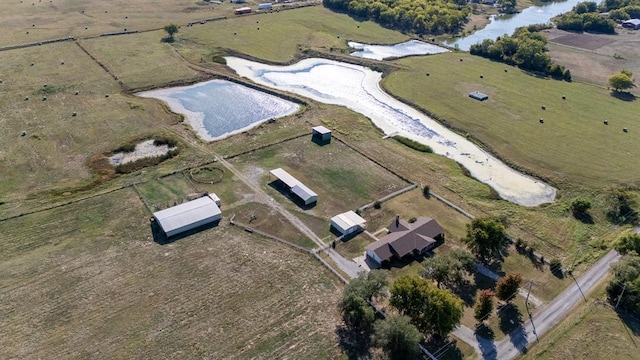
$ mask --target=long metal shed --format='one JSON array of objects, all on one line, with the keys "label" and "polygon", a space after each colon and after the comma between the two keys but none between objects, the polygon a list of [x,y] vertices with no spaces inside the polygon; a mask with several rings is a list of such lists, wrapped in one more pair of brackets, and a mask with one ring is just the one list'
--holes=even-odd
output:
[{"label": "long metal shed", "polygon": [[213,195],[209,195],[166,209],[153,213],[155,219],[156,219],[167,236],[170,237],[189,230],[196,228],[200,226],[218,221],[223,217],[220,209],[216,203],[217,196]]},{"label": "long metal shed", "polygon": [[283,169],[278,167],[277,169],[271,170],[270,173],[271,174],[287,186],[291,192],[303,200],[304,204],[307,205],[311,204],[317,201],[318,195],[298,180]]}]

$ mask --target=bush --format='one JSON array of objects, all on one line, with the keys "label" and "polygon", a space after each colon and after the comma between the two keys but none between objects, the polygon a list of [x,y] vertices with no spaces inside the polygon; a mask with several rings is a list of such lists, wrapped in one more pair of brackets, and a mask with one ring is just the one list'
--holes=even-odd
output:
[{"label": "bush", "polygon": [[425,198],[430,198],[430,187],[429,185],[425,185],[423,188],[423,196],[427,197]]},{"label": "bush", "polygon": [[176,147],[178,144],[177,140],[171,138],[165,137],[162,137],[154,139],[154,144],[155,146],[159,146],[166,145],[171,148]]},{"label": "bush", "polygon": [[381,202],[379,201],[375,201],[373,205],[374,209],[381,209]]},{"label": "bush", "polygon": [[402,136],[395,136],[394,139],[404,145],[418,151],[428,153],[433,153],[433,152],[432,148],[427,145],[418,142]]},{"label": "bush", "polygon": [[588,200],[579,198],[574,200],[573,201],[570,206],[571,210],[574,214],[583,214],[587,212],[591,207],[591,203]]}]

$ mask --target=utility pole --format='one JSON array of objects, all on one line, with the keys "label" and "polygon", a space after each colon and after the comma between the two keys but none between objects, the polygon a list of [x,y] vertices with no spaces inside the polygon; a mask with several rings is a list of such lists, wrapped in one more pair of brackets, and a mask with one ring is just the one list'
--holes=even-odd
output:
[{"label": "utility pole", "polygon": [[623,289],[616,303],[615,308],[616,310],[617,308],[626,288],[626,282],[623,287]]}]

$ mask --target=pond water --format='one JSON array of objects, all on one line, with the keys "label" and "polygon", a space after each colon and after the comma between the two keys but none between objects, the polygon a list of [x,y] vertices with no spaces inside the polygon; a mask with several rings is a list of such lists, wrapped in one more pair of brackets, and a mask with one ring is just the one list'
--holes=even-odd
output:
[{"label": "pond water", "polygon": [[283,99],[233,82],[221,80],[213,80],[188,86],[178,87],[141,92],[137,96],[154,98],[162,100],[170,107],[172,111],[184,115],[186,120],[197,132],[200,137],[207,141],[217,140],[236,133],[242,132],[270,119],[286,116],[296,112],[300,108],[297,104]]},{"label": "pond water", "polygon": [[410,40],[406,42],[393,45],[372,45],[354,42],[348,42],[348,46],[360,50],[349,54],[353,56],[378,60],[383,60],[389,58],[396,58],[414,55],[425,55],[442,53],[450,51],[448,49],[435,45],[416,40]]},{"label": "pond water", "polygon": [[449,157],[467,168],[473,177],[491,186],[504,199],[526,206],[533,206],[554,201],[556,190],[545,183],[515,171],[465,138],[451,131],[434,120],[385,93],[380,87],[381,74],[361,66],[323,59],[306,59],[289,66],[272,66],[233,57],[226,57],[227,65],[242,76],[264,85],[308,97],[320,102],[345,106],[368,117],[387,134],[397,133],[432,147],[435,153]]},{"label": "pond water", "polygon": [[511,35],[516,28],[536,24],[546,24],[550,22],[552,18],[566,12],[570,11],[581,0],[566,0],[566,1],[543,3],[538,6],[532,6],[525,9],[520,13],[514,14],[505,14],[493,15],[489,24],[482,29],[475,32],[468,36],[460,38],[454,41],[445,43],[449,46],[456,46],[461,50],[468,51],[471,45],[481,42],[485,39],[494,39],[505,34]]}]

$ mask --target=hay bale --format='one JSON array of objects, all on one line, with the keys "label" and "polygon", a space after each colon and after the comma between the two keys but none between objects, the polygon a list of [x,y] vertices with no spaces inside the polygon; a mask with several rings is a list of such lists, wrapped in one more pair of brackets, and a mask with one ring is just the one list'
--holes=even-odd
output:
[{"label": "hay bale", "polygon": [[539,121],[542,125],[544,123],[544,119],[542,118],[540,118]]},{"label": "hay bale", "polygon": [[628,128],[624,127],[626,128],[623,128],[623,132],[627,133],[628,132]]},{"label": "hay bale", "polygon": [[30,66],[34,66],[34,65],[33,61],[30,65]]},{"label": "hay bale", "polygon": [[30,100],[29,99],[28,95],[27,98],[26,96],[24,100],[26,101]]},{"label": "hay bale", "polygon": [[430,72],[429,74],[427,71],[426,76],[430,76]]},{"label": "hay bale", "polygon": [[458,60],[461,62],[463,62],[463,59],[461,58]]},{"label": "hay bale", "polygon": [[505,68],[504,71],[506,74],[508,72],[507,68]]},{"label": "hay bale", "polygon": [[566,96],[563,95],[562,98],[564,100],[566,100]]},{"label": "hay bale", "polygon": [[608,125],[608,120],[604,120],[604,125]]},{"label": "hay bale", "polygon": [[22,131],[21,134],[22,138],[23,137],[27,135],[27,132],[26,131]]},{"label": "hay bale", "polygon": [[108,92],[107,94],[106,92],[105,97],[108,98],[109,96]]},{"label": "hay bale", "polygon": [[79,93],[79,91],[75,91],[75,95],[78,95]]},{"label": "hay bale", "polygon": [[61,65],[64,65],[66,63],[63,61],[61,61]]},{"label": "hay bale", "polygon": [[45,82],[43,85],[43,88],[46,88],[47,86],[47,85]]},{"label": "hay bale", "polygon": [[74,111],[72,114],[73,117],[76,117],[77,116],[77,112]]},{"label": "hay bale", "polygon": [[541,106],[542,110],[546,110],[546,106],[544,105]]},{"label": "hay bale", "polygon": [[483,79],[483,75],[481,73],[480,78]]},{"label": "hay bale", "polygon": [[1,80],[0,78],[0,84],[4,83],[3,82],[2,78]]},{"label": "hay bale", "polygon": [[47,97],[45,96],[43,96],[42,101],[46,101],[47,99]]}]

